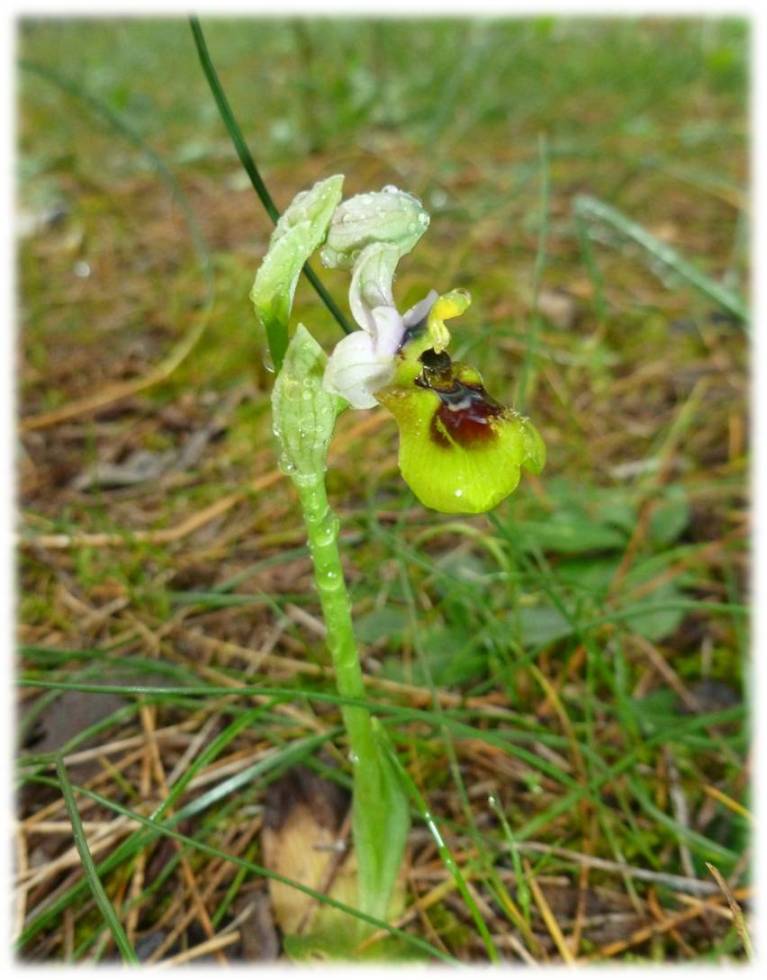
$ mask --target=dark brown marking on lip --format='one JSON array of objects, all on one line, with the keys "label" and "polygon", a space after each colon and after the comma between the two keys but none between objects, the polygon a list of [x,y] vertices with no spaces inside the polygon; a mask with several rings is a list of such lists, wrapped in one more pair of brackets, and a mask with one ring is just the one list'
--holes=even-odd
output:
[{"label": "dark brown marking on lip", "polygon": [[492,420],[502,414],[504,408],[489,396],[482,384],[470,384],[456,379],[451,357],[445,352],[438,352],[430,349],[423,352],[419,359],[423,366],[422,374],[414,381],[419,386],[435,392],[441,401],[431,421],[430,432],[431,438],[437,445],[446,448],[455,443],[468,448],[474,443],[486,441],[495,437]]},{"label": "dark brown marking on lip", "polygon": [[483,387],[473,387],[460,382],[455,382],[449,390],[434,389],[440,398],[440,404],[432,419],[430,431],[432,439],[440,446],[447,447],[453,442],[468,448],[473,444],[486,441],[496,436],[491,421],[501,415],[503,410],[486,392]]}]

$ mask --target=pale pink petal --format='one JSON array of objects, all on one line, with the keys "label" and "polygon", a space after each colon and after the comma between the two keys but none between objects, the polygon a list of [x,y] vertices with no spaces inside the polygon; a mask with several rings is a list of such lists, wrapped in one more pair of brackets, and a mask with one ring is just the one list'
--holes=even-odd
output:
[{"label": "pale pink petal", "polygon": [[402,317],[393,306],[379,306],[372,310],[372,316],[375,326],[373,335],[374,349],[379,358],[392,359],[402,341],[405,329]]},{"label": "pale pink petal", "polygon": [[426,317],[439,296],[436,290],[431,290],[426,297],[417,303],[405,312],[402,318],[405,328],[416,325]]}]

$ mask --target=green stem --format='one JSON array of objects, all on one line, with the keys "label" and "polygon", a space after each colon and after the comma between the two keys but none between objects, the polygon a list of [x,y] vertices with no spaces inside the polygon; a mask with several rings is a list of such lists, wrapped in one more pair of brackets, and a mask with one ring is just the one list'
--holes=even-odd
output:
[{"label": "green stem", "polygon": [[[386,919],[405,843],[394,833],[388,841],[381,841],[382,826],[386,824],[388,811],[392,802],[392,781],[387,762],[382,760],[375,729],[369,711],[363,707],[344,705],[341,711],[348,738],[353,774],[353,796],[352,829],[357,860],[359,905],[361,911]],[[350,598],[345,582],[338,544],[339,522],[329,507],[323,474],[312,475],[302,474],[295,481],[307,529],[308,542],[313,561],[315,578],[327,632],[327,645],[331,655],[339,695],[355,699],[364,699],[366,695],[352,620]],[[398,786],[394,793],[402,794]]]},{"label": "green stem", "polygon": [[[344,697],[365,699],[365,691],[353,627],[349,594],[346,588],[338,544],[338,521],[329,507],[323,475],[308,477],[304,475],[296,484],[307,529],[308,541],[327,632],[327,644],[333,661],[339,694]],[[360,744],[364,751],[372,737],[369,712],[364,708],[343,706],[342,716],[350,737],[352,754]]]}]

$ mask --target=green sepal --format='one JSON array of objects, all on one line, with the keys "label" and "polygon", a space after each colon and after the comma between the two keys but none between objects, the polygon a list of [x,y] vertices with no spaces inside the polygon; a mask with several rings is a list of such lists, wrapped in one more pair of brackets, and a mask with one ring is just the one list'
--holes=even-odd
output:
[{"label": "green sepal", "polygon": [[380,191],[360,194],[346,200],[335,211],[328,232],[326,242],[320,253],[323,264],[328,267],[351,268],[363,249],[374,243],[384,243],[396,246],[401,257],[410,252],[429,226],[429,215],[416,197],[394,187],[387,187]]},{"label": "green sepal", "polygon": [[265,330],[270,353],[276,371],[280,370],[288,344],[289,334],[289,319],[296,287],[302,266],[325,239],[330,221],[342,195],[343,175],[336,175],[317,183],[310,189],[297,194],[278,222],[272,234],[268,250],[257,272],[250,296],[259,319]]},{"label": "green sepal", "polygon": [[282,368],[275,382],[272,394],[273,428],[281,447],[280,467],[299,482],[303,479],[315,479],[326,471],[328,449],[338,414],[347,406],[345,400],[326,391],[322,383],[327,358],[323,350],[303,324],[299,324],[287,347]]}]

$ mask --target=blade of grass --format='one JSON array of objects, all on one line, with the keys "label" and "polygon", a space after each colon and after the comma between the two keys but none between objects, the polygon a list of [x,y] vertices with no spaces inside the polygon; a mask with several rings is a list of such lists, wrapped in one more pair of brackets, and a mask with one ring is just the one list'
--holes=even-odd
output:
[{"label": "blade of grass", "polygon": [[515,405],[519,412],[524,412],[526,399],[538,344],[538,336],[541,323],[541,317],[538,308],[541,285],[546,258],[546,252],[549,230],[549,205],[550,189],[548,145],[544,134],[539,137],[539,155],[540,177],[539,204],[540,208],[538,245],[533,274],[532,321],[528,334],[526,349],[515,400]]},{"label": "blade of grass", "polygon": [[105,891],[100,879],[92,856],[89,849],[87,840],[75,799],[73,790],[62,757],[58,756],[56,766],[59,783],[72,826],[74,840],[82,862],[85,878],[92,892],[97,905],[109,928],[124,962],[136,965],[140,964],[138,958],[125,933],[116,912]]},{"label": "blade of grass", "polygon": [[734,896],[730,887],[716,867],[710,863],[706,862],[706,866],[727,900],[733,919],[735,929],[741,941],[749,961],[754,961],[754,951],[746,922],[741,908]]},{"label": "blade of grass", "polygon": [[575,198],[574,210],[576,216],[603,223],[641,247],[666,268],[684,279],[709,299],[716,303],[743,323],[747,323],[749,314],[745,301],[741,296],[717,282],[697,268],[666,243],[661,241],[636,222],[632,221],[612,206],[586,195],[581,195]]},{"label": "blade of grass", "polygon": [[575,227],[584,262],[592,285],[594,301],[594,307],[598,324],[602,326],[606,322],[607,307],[605,298],[604,281],[602,274],[597,264],[591,242],[588,235],[588,226],[585,217],[576,211],[575,216]]},{"label": "blade of grass", "polygon": [[499,819],[508,847],[512,862],[516,880],[518,901],[524,917],[524,921],[529,929],[530,917],[530,892],[527,880],[524,872],[517,842],[498,799],[492,794],[489,798],[489,805]]},{"label": "blade of grass", "polygon": [[[190,25],[201,65],[222,119],[231,139],[238,157],[249,178],[254,189],[267,213],[275,224],[279,217],[279,212],[248,148],[239,125],[236,120],[210,55],[202,28],[197,17],[190,16]],[[341,311],[307,262],[303,270],[307,278],[326,307],[346,334],[352,333],[352,329]]]},{"label": "blade of grass", "polygon": [[399,760],[396,754],[386,741],[381,743],[398,775],[430,832],[438,850],[441,860],[451,875],[472,917],[492,963],[499,964],[500,958],[495,944],[479,909],[468,887],[460,868],[443,838],[434,818],[416,785]]},{"label": "blade of grass", "polygon": [[635,799],[646,813],[660,824],[669,829],[677,839],[685,841],[696,853],[704,859],[712,855],[719,860],[734,865],[739,856],[736,852],[690,829],[658,808],[651,800],[645,787],[629,773],[625,779]]},{"label": "blade of grass", "polygon": [[[244,882],[247,873],[247,869],[243,867],[239,867],[222,900],[212,917],[213,925],[218,928],[237,896]],[[245,853],[245,860],[251,862],[254,855],[258,852],[260,845],[260,840],[257,838],[250,843]]]}]

